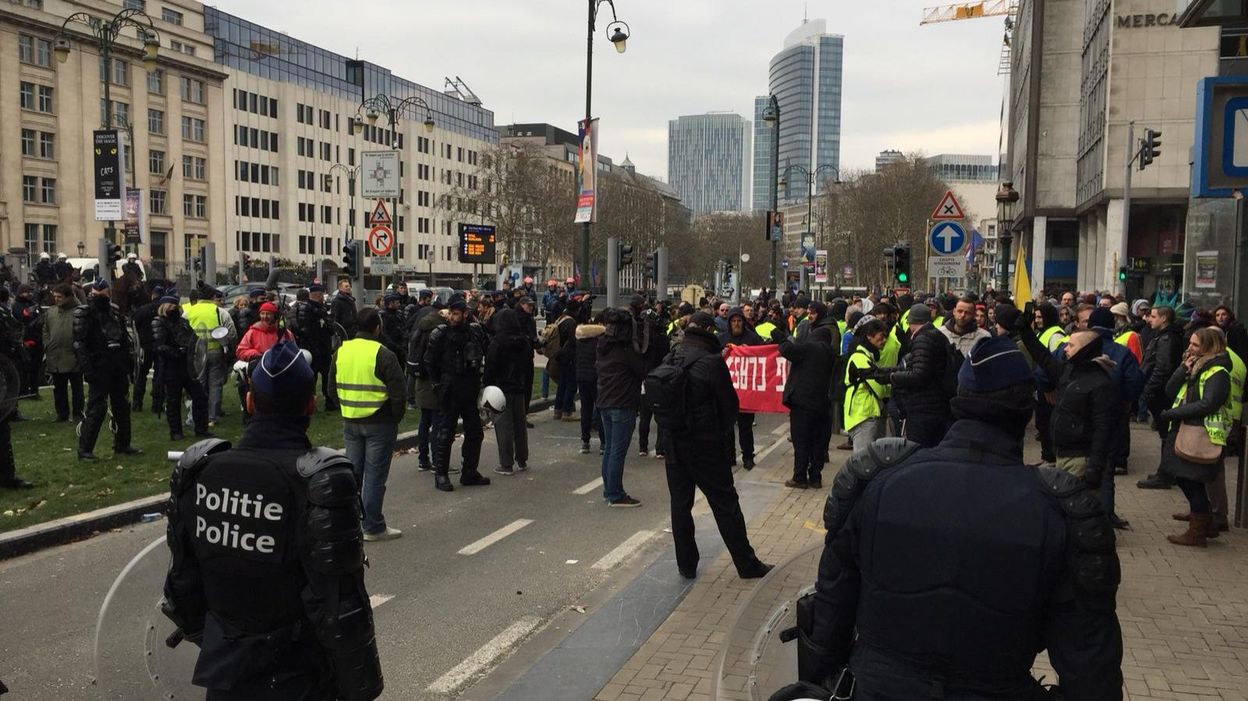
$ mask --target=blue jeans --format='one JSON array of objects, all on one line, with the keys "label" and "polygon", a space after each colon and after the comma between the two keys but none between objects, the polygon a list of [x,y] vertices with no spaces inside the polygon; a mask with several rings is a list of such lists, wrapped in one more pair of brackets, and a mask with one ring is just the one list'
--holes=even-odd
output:
[{"label": "blue jeans", "polygon": [[357,481],[360,485],[363,509],[363,533],[376,534],[385,531],[386,524],[382,511],[387,481],[397,437],[397,423],[366,423],[344,422],[344,438],[346,455],[352,464]]},{"label": "blue jeans", "polygon": [[602,462],[602,475],[604,486],[603,497],[610,503],[628,496],[623,486],[623,472],[625,460],[631,441],[637,417],[637,411],[632,409],[616,408],[601,408],[604,441],[603,445],[604,451]]},{"label": "blue jeans", "polygon": [[573,414],[576,410],[575,400],[577,389],[577,382],[575,376],[575,365],[571,363],[560,363],[559,370],[560,380],[557,384],[556,397],[553,410],[567,414]]}]

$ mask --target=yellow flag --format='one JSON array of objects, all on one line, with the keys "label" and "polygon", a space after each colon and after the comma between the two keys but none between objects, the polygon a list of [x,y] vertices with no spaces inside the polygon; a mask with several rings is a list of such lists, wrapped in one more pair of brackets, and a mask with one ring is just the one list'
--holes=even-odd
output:
[{"label": "yellow flag", "polygon": [[1015,268],[1015,276],[1014,285],[1012,290],[1015,306],[1021,311],[1025,310],[1025,305],[1031,301],[1032,295],[1030,283],[1026,265],[1026,259],[1023,247],[1021,245],[1018,247],[1017,258]]}]

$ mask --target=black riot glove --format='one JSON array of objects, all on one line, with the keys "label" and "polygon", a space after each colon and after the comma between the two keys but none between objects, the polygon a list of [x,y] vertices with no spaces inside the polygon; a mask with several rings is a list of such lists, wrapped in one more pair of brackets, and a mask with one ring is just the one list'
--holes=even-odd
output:
[{"label": "black riot glove", "polygon": [[787,330],[781,327],[777,327],[770,332],[770,337],[773,342],[777,344],[781,343],[789,337]]}]

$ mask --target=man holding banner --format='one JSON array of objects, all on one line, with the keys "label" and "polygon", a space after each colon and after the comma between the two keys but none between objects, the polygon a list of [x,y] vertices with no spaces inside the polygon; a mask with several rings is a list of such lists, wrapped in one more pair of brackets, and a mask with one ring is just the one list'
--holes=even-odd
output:
[{"label": "man holding banner", "polygon": [[780,353],[791,365],[783,396],[784,405],[790,409],[790,433],[794,448],[794,475],[784,486],[791,488],[822,488],[822,473],[831,435],[831,385],[839,344],[839,332],[824,303],[810,301],[805,321],[810,329],[801,340],[796,340],[782,329],[773,330],[771,339],[778,343]]},{"label": "man holding banner", "polygon": [[[742,308],[734,308],[729,311],[727,318],[727,329],[717,333],[718,342],[726,348],[737,346],[752,346],[761,345],[765,342],[751,326]],[[743,466],[747,471],[753,469],[755,452],[753,431],[754,413],[739,410],[736,415],[736,426]]]}]

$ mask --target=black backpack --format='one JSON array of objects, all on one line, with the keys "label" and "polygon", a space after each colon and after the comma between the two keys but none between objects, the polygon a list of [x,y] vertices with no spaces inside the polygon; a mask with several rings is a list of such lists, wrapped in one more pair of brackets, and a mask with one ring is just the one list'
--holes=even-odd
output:
[{"label": "black backpack", "polygon": [[688,359],[680,363],[676,362],[675,355],[669,355],[661,364],[648,373],[643,382],[642,401],[655,418],[659,426],[673,435],[686,435],[691,429],[689,411],[689,370],[699,358]]}]

